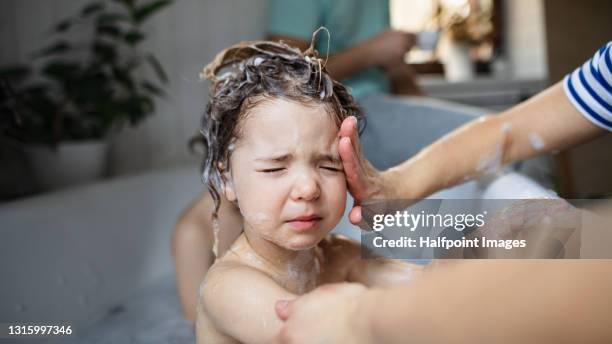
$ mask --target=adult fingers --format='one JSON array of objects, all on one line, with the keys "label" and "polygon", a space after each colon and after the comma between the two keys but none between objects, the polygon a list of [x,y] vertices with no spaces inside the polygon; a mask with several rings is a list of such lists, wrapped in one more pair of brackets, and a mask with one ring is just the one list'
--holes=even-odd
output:
[{"label": "adult fingers", "polygon": [[288,319],[291,313],[290,309],[291,307],[292,301],[288,300],[278,300],[275,305],[275,311],[279,319],[285,321]]},{"label": "adult fingers", "polygon": [[358,122],[355,116],[350,116],[345,118],[340,128],[340,137],[346,137],[350,138],[354,150],[357,154],[358,157],[361,157],[362,152],[361,151],[361,147],[359,139],[358,126]]},{"label": "adult fingers", "polygon": [[411,48],[414,46],[417,40],[417,36],[413,33],[407,32],[405,34],[406,40]]},{"label": "adult fingers", "polygon": [[342,137],[340,140],[338,150],[342,161],[344,172],[346,176],[349,190],[356,202],[358,203],[365,199],[366,195],[366,189],[367,187],[364,176],[365,171],[363,169],[356,152],[355,151],[350,138],[346,137]]},{"label": "adult fingers", "polygon": [[361,206],[356,205],[350,210],[349,215],[349,219],[352,224],[356,225],[360,225],[362,220]]}]

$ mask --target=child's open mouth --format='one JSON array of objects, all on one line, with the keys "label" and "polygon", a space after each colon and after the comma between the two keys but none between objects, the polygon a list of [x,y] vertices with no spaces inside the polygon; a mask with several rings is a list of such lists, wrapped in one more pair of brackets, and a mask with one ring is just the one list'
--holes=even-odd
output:
[{"label": "child's open mouth", "polygon": [[286,222],[294,229],[300,231],[306,231],[311,229],[315,227],[319,223],[322,218],[317,215],[310,215],[304,216],[297,217]]}]

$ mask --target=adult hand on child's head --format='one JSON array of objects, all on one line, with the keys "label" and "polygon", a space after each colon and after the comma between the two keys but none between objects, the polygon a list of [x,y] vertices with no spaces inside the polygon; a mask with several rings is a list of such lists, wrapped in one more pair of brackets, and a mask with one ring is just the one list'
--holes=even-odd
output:
[{"label": "adult hand on child's head", "polygon": [[388,172],[381,172],[377,170],[363,157],[358,135],[357,122],[356,117],[350,116],[344,120],[341,125],[339,133],[340,137],[338,150],[343,164],[344,172],[346,176],[349,191],[355,200],[355,204],[349,213],[349,219],[352,224],[359,224],[362,220],[362,210],[360,205],[366,200],[375,199],[391,199],[396,198],[393,192],[394,188],[388,176]]},{"label": "adult hand on child's head", "polygon": [[339,283],[325,285],[292,301],[277,301],[275,309],[278,317],[285,322],[279,334],[275,339],[274,343],[369,343],[368,335],[362,332],[368,330],[363,326],[354,325],[352,320],[359,321],[359,316],[357,311],[358,303],[366,289],[363,285],[355,283]]}]

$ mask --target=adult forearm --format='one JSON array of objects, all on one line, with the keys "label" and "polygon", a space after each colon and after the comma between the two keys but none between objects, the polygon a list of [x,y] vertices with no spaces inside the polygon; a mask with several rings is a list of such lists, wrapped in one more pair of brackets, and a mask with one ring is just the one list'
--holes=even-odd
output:
[{"label": "adult forearm", "polygon": [[414,96],[421,96],[425,94],[417,82],[417,74],[411,67],[402,60],[392,67],[387,69],[387,74],[389,75],[391,83],[391,89],[394,94]]},{"label": "adult forearm", "polygon": [[412,284],[387,290],[380,289],[367,291],[359,300],[358,314],[365,316],[354,320],[367,330],[364,336],[372,342],[399,343],[411,342],[444,343],[512,343],[573,342],[611,342],[612,331],[607,324],[612,315],[612,294],[608,293],[612,285],[612,261],[473,261],[460,263],[442,270],[433,272]]},{"label": "adult forearm", "polygon": [[344,79],[352,76],[366,69],[376,65],[375,59],[373,58],[371,49],[368,44],[362,44],[358,44],[339,52],[329,57],[326,66],[327,69],[334,79],[342,81]]},{"label": "adult forearm", "polygon": [[573,146],[603,134],[604,130],[593,125],[580,114],[565,96],[562,85],[558,83],[529,100],[495,116],[482,117],[463,126],[437,141],[406,162],[385,172],[398,186],[401,198],[421,198],[444,188],[455,185],[479,175],[494,171],[504,164],[563,149]]},{"label": "adult forearm", "polygon": [[[375,46],[372,46],[371,39],[352,46],[328,56],[325,55],[326,51],[318,51],[323,59],[327,58],[325,66],[328,71],[333,78],[340,81],[373,66],[377,65]],[[272,34],[267,35],[267,40],[279,41],[283,41],[299,48],[304,51],[309,48],[309,42],[294,37]]]},{"label": "adult forearm", "polygon": [[[379,66],[388,70],[396,68],[403,60],[404,56],[414,44],[415,38],[413,34],[396,30],[388,30],[382,32],[377,35],[353,45],[349,46],[342,50],[336,51],[333,55],[325,56],[328,50],[324,48],[319,52],[322,58],[327,58],[326,67],[334,79],[342,81],[342,80],[371,67]],[[310,41],[289,36],[274,34],[268,34],[267,39],[276,41],[281,40],[299,48],[304,51],[309,48]]]},{"label": "adult forearm", "polygon": [[509,139],[499,120],[493,117],[482,117],[463,126],[425,148],[414,157],[403,163],[384,172],[391,179],[391,184],[397,186],[398,198],[411,199],[418,199],[423,198],[437,191],[460,183],[470,179],[478,174],[493,171],[504,163],[506,146]]}]

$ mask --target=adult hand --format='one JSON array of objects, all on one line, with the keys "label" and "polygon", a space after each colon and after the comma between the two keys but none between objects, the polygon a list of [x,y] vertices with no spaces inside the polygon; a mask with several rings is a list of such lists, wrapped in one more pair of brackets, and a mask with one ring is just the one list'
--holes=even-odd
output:
[{"label": "adult hand", "polygon": [[352,319],[358,320],[360,316],[357,311],[358,302],[361,298],[362,294],[367,290],[363,285],[354,283],[327,284],[292,301],[277,301],[275,309],[278,317],[285,322],[279,334],[275,339],[275,343],[366,343],[371,342],[365,332],[368,328],[352,323]]},{"label": "adult hand", "polygon": [[414,34],[397,30],[387,30],[370,39],[367,43],[372,61],[377,65],[387,68],[391,68],[401,62],[403,62],[405,54],[413,47],[416,41],[416,37]]},{"label": "adult hand", "polygon": [[562,199],[526,199],[511,203],[488,218],[483,226],[476,229],[469,234],[469,238],[477,238],[484,237],[490,240],[525,240],[528,247],[509,250],[501,248],[489,248],[481,247],[469,250],[474,258],[556,258],[560,255],[565,253],[565,248],[570,236],[580,229],[583,215],[582,211]]},{"label": "adult hand", "polygon": [[349,218],[350,222],[357,225],[362,222],[362,210],[360,205],[365,201],[371,199],[388,199],[401,198],[394,194],[394,188],[390,179],[390,171],[381,172],[377,170],[363,157],[358,135],[357,122],[356,117],[350,116],[342,122],[339,133],[340,137],[338,150],[342,161],[344,170],[346,177],[349,191],[355,200],[355,204],[349,213]]}]

